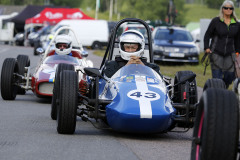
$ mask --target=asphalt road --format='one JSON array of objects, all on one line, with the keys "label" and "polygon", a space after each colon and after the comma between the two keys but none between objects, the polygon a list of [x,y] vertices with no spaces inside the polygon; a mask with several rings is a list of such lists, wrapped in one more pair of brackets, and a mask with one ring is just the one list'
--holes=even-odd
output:
[{"label": "asphalt road", "polygon": [[[147,135],[125,134],[119,133],[109,130],[102,130],[94,128],[94,126],[88,122],[84,122],[80,119],[77,120],[77,125],[75,135],[61,135],[56,132],[56,122],[51,119],[50,115],[51,99],[39,99],[29,90],[26,95],[17,95],[16,100],[12,101],[5,101],[0,97],[0,159],[5,160],[74,160],[78,159],[85,160],[141,160],[186,160],[190,159],[190,155],[192,135],[192,129],[185,133],[170,132],[162,134]],[[25,54],[29,56],[31,61],[31,68],[33,72],[40,58],[39,56],[33,56],[33,49],[29,47],[20,47],[4,45],[0,45],[0,70],[1,70],[4,59],[8,57],[12,57],[16,58],[18,54]],[[89,57],[94,63],[95,68],[99,66],[102,58],[97,56],[92,55],[91,50],[89,50]]]}]

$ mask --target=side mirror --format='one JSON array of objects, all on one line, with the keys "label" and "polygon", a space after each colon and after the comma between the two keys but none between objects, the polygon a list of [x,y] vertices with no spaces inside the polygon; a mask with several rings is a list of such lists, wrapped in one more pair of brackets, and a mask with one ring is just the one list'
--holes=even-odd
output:
[{"label": "side mirror", "polygon": [[95,68],[91,68],[85,67],[87,68],[84,68],[85,73],[89,76],[96,77],[102,77],[100,72],[99,69]]},{"label": "side mirror", "polygon": [[195,42],[196,43],[200,42],[200,40],[198,39],[196,39]]},{"label": "side mirror", "polygon": [[82,51],[81,53],[82,57],[88,57],[88,52],[86,51]]},{"label": "side mirror", "polygon": [[43,48],[37,48],[36,51],[37,54],[40,55],[38,54],[43,54],[45,52]]},{"label": "side mirror", "polygon": [[182,78],[179,82],[174,85],[175,86],[179,85],[180,84],[185,83],[187,81],[193,81],[195,79],[196,75],[197,74],[192,73],[194,74],[187,75]]}]

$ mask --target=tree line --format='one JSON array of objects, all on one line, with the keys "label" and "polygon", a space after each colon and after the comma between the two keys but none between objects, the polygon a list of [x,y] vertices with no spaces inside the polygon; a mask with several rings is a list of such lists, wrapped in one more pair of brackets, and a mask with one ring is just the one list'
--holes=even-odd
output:
[{"label": "tree line", "polygon": [[[121,16],[121,18],[130,17],[134,17],[139,18],[145,20],[161,20],[165,21],[167,17],[168,5],[170,0],[113,0],[113,14],[117,14]],[[64,6],[76,8],[80,8],[85,10],[86,8],[90,9],[95,10],[96,6],[96,0],[0,0],[0,4],[11,5],[26,5],[30,4],[35,5],[45,5]],[[184,20],[184,13],[187,11],[184,7],[185,2],[188,2],[188,0],[171,0],[174,2],[176,10],[176,23],[181,24]],[[209,8],[219,8],[224,0],[193,0],[197,3],[201,3],[206,4]],[[100,3],[99,8],[99,13],[109,13],[110,5],[110,0],[99,0]],[[233,0],[234,2],[239,0]]]}]

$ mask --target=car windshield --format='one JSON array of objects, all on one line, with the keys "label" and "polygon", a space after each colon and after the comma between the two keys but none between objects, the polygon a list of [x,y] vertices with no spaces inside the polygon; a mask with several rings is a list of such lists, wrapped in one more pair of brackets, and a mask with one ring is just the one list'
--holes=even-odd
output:
[{"label": "car windshield", "polygon": [[159,40],[166,40],[181,41],[185,41],[189,42],[193,41],[193,39],[190,33],[190,32],[184,30],[168,29],[159,29],[156,34],[154,38],[154,39]]},{"label": "car windshield", "polygon": [[137,30],[143,34],[144,36],[146,34],[146,30],[145,27],[128,27],[128,30]]},{"label": "car windshield", "polygon": [[73,56],[65,55],[54,55],[47,57],[43,62],[43,64],[55,64],[64,63],[73,64],[77,64],[79,63],[77,59],[78,58],[71,57]]},{"label": "car windshield", "polygon": [[158,80],[162,80],[162,79],[159,74],[149,67],[144,65],[140,65],[132,64],[130,65],[128,65],[123,67],[116,72],[112,77],[112,79],[120,77],[130,76],[131,75],[144,76],[148,77],[157,78]]},{"label": "car windshield", "polygon": [[45,26],[43,27],[36,32],[39,34],[43,34],[41,33],[45,34],[51,30],[52,26]]},{"label": "car windshield", "polygon": [[[58,25],[54,26],[51,30],[51,33],[55,33],[58,29],[64,26],[67,26],[65,25]],[[60,30],[59,34],[68,34],[68,30],[65,29],[61,31]]]}]

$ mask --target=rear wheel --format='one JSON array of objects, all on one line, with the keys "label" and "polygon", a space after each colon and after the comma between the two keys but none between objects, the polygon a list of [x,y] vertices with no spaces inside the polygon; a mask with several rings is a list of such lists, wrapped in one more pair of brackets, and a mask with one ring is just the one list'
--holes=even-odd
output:
[{"label": "rear wheel", "polygon": [[[26,55],[19,55],[18,54],[17,59],[19,70],[19,74],[23,76],[24,76],[25,71],[25,67],[29,67],[30,65],[30,60],[28,56]],[[24,95],[26,93],[25,89],[24,89],[20,87],[18,87],[18,94],[20,94]],[[24,80],[20,79],[20,83],[24,82],[22,81]]]},{"label": "rear wheel", "polygon": [[57,118],[57,105],[59,101],[59,95],[60,79],[60,73],[64,70],[70,70],[74,71],[74,66],[69,64],[60,63],[57,68],[56,70],[54,83],[53,92],[52,98],[51,109],[51,118],[54,120],[58,119]]},{"label": "rear wheel", "polygon": [[192,143],[191,160],[196,160],[194,159],[203,160],[211,160],[215,159],[220,160],[235,160],[237,155],[238,135],[238,129],[239,117],[238,113],[239,111],[238,106],[238,102],[236,96],[234,92],[219,88],[210,88],[204,91],[199,104],[193,133],[194,139]]},{"label": "rear wheel", "polygon": [[60,96],[59,107],[57,113],[57,129],[58,133],[63,134],[72,134],[75,132],[76,122],[77,103],[78,93],[78,82],[77,73],[73,71],[62,71],[60,74],[60,87],[59,92],[60,90]]},{"label": "rear wheel", "polygon": [[94,42],[93,43],[91,47],[93,49],[102,49],[102,44],[100,42],[96,41]]},{"label": "rear wheel", "polygon": [[208,79],[205,84],[203,88],[203,91],[209,88],[219,88],[226,89],[226,86],[223,80],[215,78],[211,79]]},{"label": "rear wheel", "polygon": [[2,67],[1,78],[1,95],[4,100],[14,100],[16,97],[17,92],[18,88],[17,89],[16,83],[18,83],[19,77],[18,77],[14,74],[18,74],[18,67],[17,60],[14,58],[9,58],[5,59]]}]

